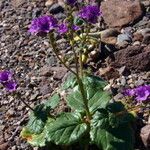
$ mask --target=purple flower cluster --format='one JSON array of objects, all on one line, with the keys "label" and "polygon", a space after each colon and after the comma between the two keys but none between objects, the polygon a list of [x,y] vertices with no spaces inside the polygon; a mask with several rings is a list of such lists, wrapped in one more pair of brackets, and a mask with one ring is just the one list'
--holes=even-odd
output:
[{"label": "purple flower cluster", "polygon": [[84,19],[85,20],[90,23],[94,24],[97,23],[98,19],[98,16],[102,15],[101,14],[100,10],[98,6],[86,5],[88,6],[84,6],[79,13],[80,18]]},{"label": "purple flower cluster", "polygon": [[30,27],[29,32],[31,32],[31,34],[32,34],[38,35],[36,34],[41,35],[48,33],[57,27],[57,19],[56,19],[52,16],[44,16],[37,18],[33,19]]},{"label": "purple flower cluster", "polygon": [[17,88],[17,84],[14,80],[12,76],[12,73],[9,71],[1,71],[0,74],[0,83],[9,91],[15,91]]},{"label": "purple flower cluster", "polygon": [[[31,34],[40,35],[44,35],[50,32],[55,29],[56,29],[59,34],[62,35],[68,32],[69,28],[68,30],[68,25],[69,24],[65,23],[58,24],[57,18],[56,20],[53,16],[43,16],[38,18],[37,18],[32,21],[29,31]],[[72,28],[74,29],[72,30],[76,30],[75,31],[80,29],[79,27],[74,25]]]},{"label": "purple flower cluster", "polygon": [[[68,24],[67,23],[63,23],[59,25],[58,26],[57,31],[60,35],[64,35],[65,34],[69,31]],[[73,25],[72,28],[72,30],[76,31],[81,29],[80,28],[80,27],[76,25]]]},{"label": "purple flower cluster", "polygon": [[143,85],[145,86],[140,86],[136,88],[132,89],[127,89],[124,91],[124,95],[126,96],[130,96],[135,97],[136,100],[139,101],[144,101],[150,99],[150,85]]}]

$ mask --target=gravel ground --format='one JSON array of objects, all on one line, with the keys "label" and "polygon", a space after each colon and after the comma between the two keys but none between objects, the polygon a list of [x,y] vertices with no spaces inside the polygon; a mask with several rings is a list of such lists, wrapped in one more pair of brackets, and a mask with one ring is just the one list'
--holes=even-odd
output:
[{"label": "gravel ground", "polygon": [[[8,0],[0,0],[0,37],[1,41],[0,46],[0,70],[5,69],[11,70],[15,73],[15,77],[19,85],[18,91],[21,93],[23,99],[27,102],[33,107],[35,104],[40,103],[46,100],[46,99],[59,84],[67,72],[57,61],[50,48],[47,39],[39,37],[31,36],[28,32],[28,27],[32,19],[39,16],[43,14],[49,14],[49,8],[45,7],[45,0],[28,0],[20,2]],[[27,121],[28,113],[28,109],[19,100],[19,99],[7,93],[0,87],[1,91],[0,92],[0,150],[23,150],[21,149],[29,150],[33,149],[23,140],[19,136],[22,126],[24,126]],[[113,80],[113,85],[114,89],[118,89],[116,93],[123,87],[127,86],[132,87],[144,84],[150,84],[150,71],[144,72],[131,73],[126,76],[121,73],[117,79]],[[62,18],[62,13],[57,16]],[[112,82],[111,78],[108,82]],[[62,43],[61,39],[59,42]],[[115,98],[118,99],[117,95]],[[95,70],[98,71],[98,68]]]}]

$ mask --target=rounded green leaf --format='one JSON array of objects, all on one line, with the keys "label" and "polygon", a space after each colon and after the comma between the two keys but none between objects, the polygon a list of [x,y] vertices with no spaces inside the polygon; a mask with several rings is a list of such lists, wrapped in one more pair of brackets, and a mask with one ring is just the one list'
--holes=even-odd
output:
[{"label": "rounded green leaf", "polygon": [[99,127],[95,128],[92,128],[90,133],[92,141],[101,149],[106,150],[133,150],[134,144],[133,131],[129,125],[125,125],[117,128],[110,128],[106,130]]},{"label": "rounded green leaf", "polygon": [[[94,113],[97,109],[101,108],[105,108],[108,103],[109,102],[111,98],[110,94],[106,91],[105,91],[102,89],[106,86],[106,82],[105,82],[99,78],[94,76],[87,76],[89,77],[85,77],[82,79],[84,86],[85,94],[87,98],[88,102],[89,109],[91,113]],[[84,111],[85,109],[83,100],[82,95],[80,91],[80,90],[79,86],[75,86],[77,87],[74,87],[74,91],[67,96],[67,102],[69,106],[73,109],[80,111]]]},{"label": "rounded green leaf", "polygon": [[56,144],[64,145],[68,145],[76,142],[86,133],[87,129],[87,125],[81,121],[80,116],[76,115],[72,113],[64,113],[51,124],[46,126],[46,132],[47,130],[46,136],[48,140],[54,142]]}]

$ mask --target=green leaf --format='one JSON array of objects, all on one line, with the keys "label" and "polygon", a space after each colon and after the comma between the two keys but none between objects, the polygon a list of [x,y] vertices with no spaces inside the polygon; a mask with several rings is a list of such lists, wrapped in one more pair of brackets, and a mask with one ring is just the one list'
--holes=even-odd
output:
[{"label": "green leaf", "polygon": [[96,76],[90,75],[85,77],[84,76],[83,81],[84,85],[87,86],[89,85],[96,88],[103,89],[108,83],[102,79]]},{"label": "green leaf", "polygon": [[101,127],[99,128],[104,129],[109,128],[109,124],[108,113],[105,109],[100,109],[93,115],[93,119],[91,121],[91,125],[96,128],[97,127]]},{"label": "green leaf", "polygon": [[68,104],[71,108],[79,111],[83,111],[84,109],[84,105],[81,93],[80,92],[77,88],[73,93],[69,94],[66,99]]},{"label": "green leaf", "polygon": [[105,91],[101,90],[97,90],[96,92],[95,90],[95,93],[91,99],[89,99],[88,105],[90,109],[90,112],[94,113],[97,109],[101,108],[105,108],[105,107],[111,99],[111,97],[109,93]]},{"label": "green leaf", "polygon": [[[40,147],[41,147],[45,146],[46,140],[46,136],[45,138],[46,133],[45,126],[43,130],[40,134],[34,134],[26,127],[22,129],[21,133],[21,137],[27,140],[27,142],[33,146]],[[48,123],[48,125],[55,119],[49,118],[48,117],[47,123],[45,125],[46,127]]]},{"label": "green leaf", "polygon": [[75,76],[76,75],[70,75],[67,79],[62,85],[62,90],[66,90],[70,88],[71,88],[71,89],[77,85],[77,80]]},{"label": "green leaf", "polygon": [[47,133],[46,136],[49,142],[50,141],[51,141],[57,144],[64,145],[68,145],[77,142],[80,138],[81,137],[86,133],[87,129],[87,125],[83,122],[81,120],[80,115],[71,113],[65,113],[61,115],[55,120],[57,121],[52,122],[54,123],[47,126],[46,125],[46,129]]},{"label": "green leaf", "polygon": [[117,127],[122,124],[127,124],[125,123],[133,122],[135,119],[133,115],[127,112],[127,111],[124,106],[121,102],[113,102],[115,103],[108,104],[106,108],[106,109],[109,113],[109,122],[112,127]]},{"label": "green leaf", "polygon": [[121,103],[123,102],[116,102],[108,104],[106,108],[109,112],[114,113],[121,112],[126,110],[123,104]]},{"label": "green leaf", "polygon": [[84,20],[78,17],[75,17],[74,20],[74,24],[80,26],[84,24],[86,22]]},{"label": "green leaf", "polygon": [[44,104],[40,104],[42,105],[37,105],[34,110],[34,112],[31,112],[31,113],[29,117],[29,121],[26,127],[27,127],[27,128],[31,133],[38,134],[42,132],[47,119],[47,113],[48,115],[47,109],[44,109]]},{"label": "green leaf", "polygon": [[53,109],[59,104],[60,100],[60,96],[56,93],[51,97],[50,98],[45,104],[45,108],[49,108],[48,107]]},{"label": "green leaf", "polygon": [[23,128],[21,132],[21,137],[27,140],[27,142],[33,146],[35,146],[40,147],[45,146],[45,140],[46,142],[45,137],[45,133],[43,132],[39,134],[32,134],[27,128]]},{"label": "green leaf", "polygon": [[93,118],[91,121],[91,128],[90,135],[92,140],[100,149],[107,150],[133,150],[134,141],[133,134],[134,136],[133,131],[130,125],[130,124],[133,120],[133,116],[127,112],[122,104],[123,103],[116,102],[114,103],[108,104],[106,107],[106,109],[98,109],[94,115],[93,114]]},{"label": "green leaf", "polygon": [[[85,94],[87,97],[88,101],[88,105],[91,113],[93,113],[99,108],[105,108],[105,107],[108,103],[110,101],[111,97],[109,93],[103,90],[106,84],[104,81],[97,77],[93,76],[83,77],[83,82],[84,86]],[[84,109],[84,105],[82,96],[80,91],[79,86],[75,86],[77,87],[74,87],[74,91],[70,94],[67,96],[67,100],[68,104],[71,108],[79,111],[83,111]]]},{"label": "green leaf", "polygon": [[106,150],[133,150],[134,143],[133,136],[133,131],[129,125],[124,125],[117,128],[110,128],[106,130],[107,129],[101,129],[100,127],[94,128],[91,129],[91,133],[90,131],[92,141],[101,149]]}]

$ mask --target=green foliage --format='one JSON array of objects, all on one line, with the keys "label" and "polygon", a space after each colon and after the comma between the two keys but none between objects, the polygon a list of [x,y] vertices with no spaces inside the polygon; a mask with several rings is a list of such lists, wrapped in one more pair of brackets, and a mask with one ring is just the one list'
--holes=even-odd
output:
[{"label": "green foliage", "polygon": [[51,97],[50,98],[45,104],[45,107],[54,109],[59,103],[60,101],[60,96],[56,93]]},{"label": "green foliage", "polygon": [[91,137],[93,141],[100,149],[105,150],[133,150],[133,132],[130,126],[128,125],[124,125],[117,128],[110,128],[106,130],[107,129],[102,129],[98,127],[96,128],[92,128],[91,133]]},{"label": "green foliage", "polygon": [[77,84],[77,80],[75,76],[76,75],[72,75],[72,73],[63,84],[62,87],[63,90],[66,90],[70,88],[70,89],[74,88]]},{"label": "green foliage", "polygon": [[133,131],[130,125],[130,124],[134,119],[134,117],[125,110],[123,106],[120,102],[117,102],[110,104],[105,108],[107,109],[101,109],[99,110],[94,114],[93,119],[91,125],[91,129],[90,133],[92,141],[100,148],[104,150],[133,150],[133,146],[134,140],[133,135]]},{"label": "green foliage", "polygon": [[36,106],[33,113],[32,111],[29,117],[29,121],[26,127],[27,127],[27,128],[30,132],[34,134],[38,134],[42,132],[43,129],[49,115],[50,110],[56,107],[60,100],[60,98],[58,94],[54,94],[45,104],[41,104]]},{"label": "green foliage", "polygon": [[29,121],[27,125],[27,129],[32,133],[37,134],[41,133],[43,129],[47,119],[48,112],[47,108],[44,108],[44,104],[40,105],[37,105],[34,110],[34,112],[31,112],[30,116],[29,117]]},{"label": "green foliage", "polygon": [[84,24],[85,23],[84,20],[78,17],[75,17],[74,20],[74,24],[80,26]]},{"label": "green foliage", "polygon": [[51,141],[57,144],[66,145],[68,145],[76,142],[80,140],[80,139],[87,131],[87,127],[86,123],[84,123],[81,119],[81,118],[80,114],[70,113],[65,113],[63,114],[57,118],[55,122],[52,123],[54,124],[49,124],[46,128],[47,134],[46,134],[48,141]]},{"label": "green foliage", "polygon": [[41,133],[37,134],[31,132],[28,127],[23,128],[22,132],[21,133],[21,137],[27,140],[27,142],[31,144],[33,146],[42,147],[46,145],[46,136],[45,138],[46,132],[46,126],[52,123],[53,120],[54,122],[54,119],[50,118],[48,118],[46,123],[45,124],[43,128],[43,131]]},{"label": "green foliage", "polygon": [[133,142],[134,144],[133,136],[133,132],[130,124],[133,122],[134,118],[131,114],[127,112],[122,103],[120,102],[109,103],[111,97],[108,92],[103,90],[107,83],[97,77],[93,76],[88,76],[83,78],[82,80],[84,91],[88,101],[87,102],[88,106],[91,116],[90,120],[86,117],[85,105],[83,100],[83,96],[81,93],[80,88],[75,77],[71,76],[68,81],[63,84],[63,89],[73,89],[67,96],[67,102],[68,104],[74,112],[63,113],[53,118],[49,118],[51,117],[50,110],[55,108],[59,102],[60,98],[58,94],[54,94],[45,104],[38,105],[30,115],[30,119],[26,127],[21,131],[21,136],[27,140],[31,145],[41,147],[47,145],[49,142],[49,149],[52,145],[53,149],[56,145],[65,146],[75,146],[78,142],[78,148],[84,149],[86,145],[93,144],[97,145],[99,149],[106,150],[133,150]]},{"label": "green foliage", "polygon": [[[106,84],[104,81],[97,77],[93,76],[83,77],[83,82],[84,86],[85,94],[87,97],[88,101],[88,105],[91,113],[93,113],[99,108],[103,108],[107,105],[111,98],[109,93],[103,90]],[[85,109],[84,106],[83,98],[78,85],[77,85],[72,93],[68,95],[67,100],[68,104],[71,108],[79,111],[83,111]]]}]

